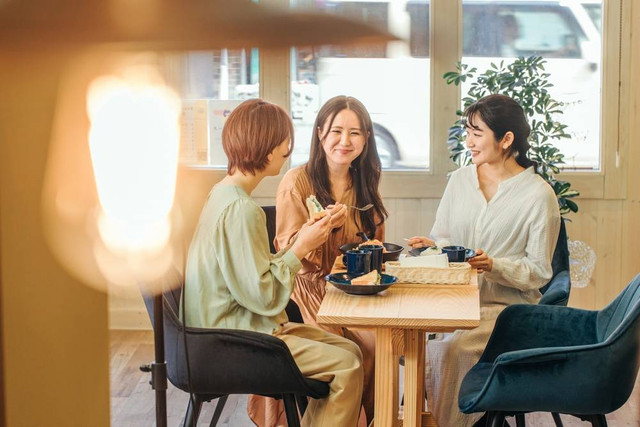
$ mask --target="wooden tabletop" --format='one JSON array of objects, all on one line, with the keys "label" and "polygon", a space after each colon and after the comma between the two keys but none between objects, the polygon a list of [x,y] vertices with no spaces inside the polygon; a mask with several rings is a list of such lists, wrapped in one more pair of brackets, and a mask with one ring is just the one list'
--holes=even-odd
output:
[{"label": "wooden tabletop", "polygon": [[329,325],[351,326],[376,328],[381,326],[396,329],[410,329],[427,330],[431,332],[449,332],[459,329],[471,329],[479,325],[479,293],[477,285],[477,276],[474,269],[469,285],[395,284],[386,290],[374,295],[351,295],[343,292],[328,283],[325,296],[317,316],[318,323]]}]

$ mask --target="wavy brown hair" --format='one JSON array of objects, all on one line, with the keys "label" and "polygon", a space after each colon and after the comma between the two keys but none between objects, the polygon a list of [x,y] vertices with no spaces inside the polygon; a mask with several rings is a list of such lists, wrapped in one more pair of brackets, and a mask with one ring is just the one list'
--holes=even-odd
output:
[{"label": "wavy brown hair", "polygon": [[[326,156],[322,145],[337,114],[344,110],[351,110],[357,115],[361,129],[368,136],[362,152],[351,164],[349,171],[352,185],[356,196],[356,206],[362,206],[370,203],[375,206],[366,212],[354,211],[354,216],[359,214],[363,230],[371,239],[375,234],[376,228],[383,223],[388,216],[378,190],[381,173],[381,165],[377,151],[372,122],[369,114],[364,105],[356,98],[345,96],[337,96],[328,100],[319,111],[314,124],[311,143],[309,160],[306,166],[306,171],[310,178],[317,198],[323,206],[335,203],[331,195],[331,187]],[[325,129],[328,129],[320,138],[319,133]],[[376,216],[380,218],[380,222],[376,223]]]}]

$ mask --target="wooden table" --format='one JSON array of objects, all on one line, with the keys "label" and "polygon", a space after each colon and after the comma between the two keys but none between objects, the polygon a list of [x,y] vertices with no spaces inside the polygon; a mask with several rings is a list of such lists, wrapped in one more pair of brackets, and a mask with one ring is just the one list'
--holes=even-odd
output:
[{"label": "wooden table", "polygon": [[[374,417],[376,427],[407,426],[415,427],[424,425],[435,426],[435,422],[430,413],[424,411],[424,388],[425,332],[451,332],[458,329],[473,329],[479,325],[479,295],[475,271],[469,285],[438,285],[396,284],[381,293],[370,296],[357,296],[346,294],[328,283],[326,293],[317,316],[318,323],[331,326],[371,328],[375,330],[376,339],[375,364],[375,408]],[[404,380],[404,420],[398,420],[399,369],[397,360],[402,353],[405,357]]]}]

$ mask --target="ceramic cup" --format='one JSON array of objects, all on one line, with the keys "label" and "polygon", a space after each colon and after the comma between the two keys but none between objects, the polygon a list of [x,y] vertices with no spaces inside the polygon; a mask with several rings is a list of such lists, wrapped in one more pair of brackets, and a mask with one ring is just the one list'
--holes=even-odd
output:
[{"label": "ceramic cup", "polygon": [[383,246],[377,245],[361,245],[359,250],[365,250],[371,252],[371,270],[376,269],[380,274],[381,272],[383,257]]},{"label": "ceramic cup", "polygon": [[466,254],[466,248],[462,246],[446,246],[442,248],[442,253],[447,254],[449,262],[465,262]]},{"label": "ceramic cup", "polygon": [[357,249],[347,251],[343,258],[343,262],[347,269],[347,273],[354,276],[357,276],[371,272],[371,251],[358,249]]}]

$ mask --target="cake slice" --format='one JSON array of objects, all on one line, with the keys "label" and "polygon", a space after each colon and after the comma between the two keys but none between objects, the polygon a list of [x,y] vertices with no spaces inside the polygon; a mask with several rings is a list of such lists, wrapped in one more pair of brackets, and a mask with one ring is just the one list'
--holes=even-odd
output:
[{"label": "cake slice", "polygon": [[351,285],[376,285],[380,283],[381,276],[376,269],[366,274],[356,277],[351,280]]}]

